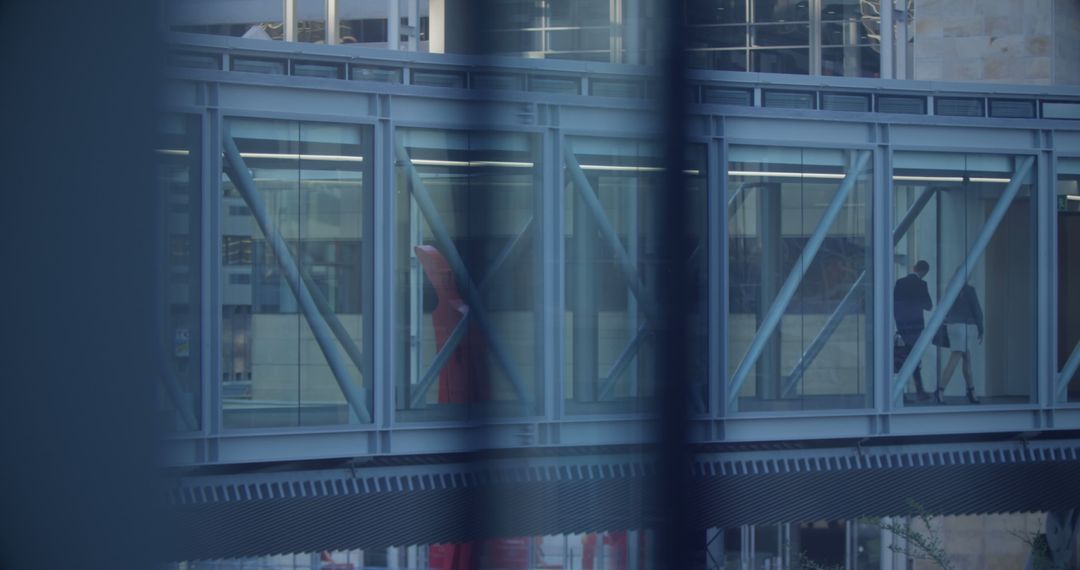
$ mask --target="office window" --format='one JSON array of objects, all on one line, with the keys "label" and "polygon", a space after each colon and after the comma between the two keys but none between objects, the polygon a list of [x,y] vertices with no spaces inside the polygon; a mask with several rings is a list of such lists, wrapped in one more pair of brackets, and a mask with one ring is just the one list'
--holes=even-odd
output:
[{"label": "office window", "polygon": [[1065,397],[1069,401],[1080,401],[1080,321],[1080,299],[1073,293],[1080,290],[1080,241],[1080,158],[1059,158],[1057,164],[1058,231],[1057,240],[1058,251],[1057,264],[1057,316],[1058,324],[1056,382],[1058,398]]},{"label": "office window", "polygon": [[[893,288],[894,372],[899,373],[892,390],[911,390],[906,399],[913,405],[935,405],[939,398],[919,397],[918,387],[930,393],[943,388],[943,401],[951,404],[1002,403],[1029,403],[1035,396],[1035,210],[1032,201],[1035,178],[1034,157],[998,155],[898,152],[894,154],[892,190],[894,235]],[[942,325],[929,330],[935,318]]]},{"label": "office window", "polygon": [[537,373],[541,356],[537,333],[541,278],[539,249],[540,221],[536,206],[541,173],[538,142],[534,136],[518,133],[440,131],[423,129],[400,129],[396,132],[395,153],[397,178],[394,259],[396,395],[398,421],[457,419],[476,416],[519,416],[539,413]]},{"label": "office window", "polygon": [[[657,209],[664,182],[659,145],[647,141],[574,137],[565,141],[571,150],[564,161],[563,228],[565,254],[564,390],[568,414],[645,411],[658,389],[655,355],[657,342],[648,319],[654,314],[656,284],[661,277]],[[688,209],[684,236],[679,236],[691,276],[685,293],[692,299],[689,323],[692,345],[687,349],[695,409],[703,410],[707,383],[706,371],[704,302],[707,255],[706,239],[704,151],[696,146],[688,150]]]},{"label": "office window", "polygon": [[[222,316],[224,425],[231,428],[362,423],[370,420],[372,390],[362,374],[363,308],[361,281],[367,270],[363,250],[366,185],[370,179],[370,130],[360,126],[235,118],[227,121],[222,194],[223,273]],[[239,153],[230,153],[230,141]]]},{"label": "office window", "polygon": [[161,121],[157,144],[157,182],[160,195],[157,227],[159,232],[159,258],[163,260],[157,280],[161,297],[158,307],[157,329],[158,365],[155,374],[162,429],[166,431],[195,431],[201,427],[201,318],[201,278],[200,257],[201,232],[200,125],[198,116],[184,115],[164,115]]},{"label": "office window", "polygon": [[872,162],[869,151],[732,146],[729,151],[727,212],[728,222],[728,359],[729,397],[739,411],[859,408],[871,405],[871,331],[870,294],[872,284],[870,214],[871,208]]}]

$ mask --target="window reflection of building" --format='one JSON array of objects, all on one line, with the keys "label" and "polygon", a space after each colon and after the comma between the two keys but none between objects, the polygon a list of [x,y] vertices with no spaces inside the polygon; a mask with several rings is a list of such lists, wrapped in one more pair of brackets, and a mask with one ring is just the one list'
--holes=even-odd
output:
[{"label": "window reflection of building", "polygon": [[[353,44],[437,52],[478,51],[527,57],[644,64],[656,61],[656,35],[648,23],[657,16],[657,5],[653,0],[489,0],[481,17],[464,19],[459,16],[470,9],[466,0],[406,1],[395,7],[388,1],[335,0],[337,35],[328,41],[326,3],[300,0],[293,3],[269,2],[240,6],[229,0],[214,4],[193,0],[170,3],[169,27],[177,31],[300,42]],[[684,0],[686,38],[691,68],[778,73],[875,77],[880,76],[880,17],[876,2],[861,0]],[[284,9],[294,4],[294,31],[286,34]],[[390,26],[395,13],[401,22]],[[399,33],[393,45],[389,35]]]}]

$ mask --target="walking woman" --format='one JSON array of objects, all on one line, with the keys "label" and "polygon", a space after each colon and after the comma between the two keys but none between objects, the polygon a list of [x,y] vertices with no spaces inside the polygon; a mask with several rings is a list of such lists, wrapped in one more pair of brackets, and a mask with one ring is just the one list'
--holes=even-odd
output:
[{"label": "walking woman", "polygon": [[974,289],[971,285],[965,284],[946,317],[945,324],[951,352],[950,357],[944,369],[935,396],[937,403],[944,403],[944,392],[953,374],[958,363],[962,362],[962,372],[967,388],[967,400],[974,405],[980,402],[975,393],[969,348],[973,342],[973,338],[977,333],[977,341],[981,343],[984,335],[983,313]]}]

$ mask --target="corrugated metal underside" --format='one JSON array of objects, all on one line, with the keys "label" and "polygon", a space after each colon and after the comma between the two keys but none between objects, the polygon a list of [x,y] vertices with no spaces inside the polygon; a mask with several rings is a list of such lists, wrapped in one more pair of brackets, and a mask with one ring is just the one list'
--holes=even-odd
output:
[{"label": "corrugated metal underside", "polygon": [[[174,559],[215,559],[315,551],[463,541],[481,538],[648,528],[653,507],[647,497],[657,483],[654,466],[643,456],[598,455],[451,464],[205,476],[186,479],[173,489],[171,500],[182,540],[175,543]],[[933,514],[965,514],[1044,511],[1080,507],[1080,442],[1029,447],[1017,445],[984,446],[976,449],[932,449],[818,450],[810,452],[702,455],[695,464],[692,491],[696,508],[695,523],[700,528],[798,521],[912,514],[915,504]]]}]

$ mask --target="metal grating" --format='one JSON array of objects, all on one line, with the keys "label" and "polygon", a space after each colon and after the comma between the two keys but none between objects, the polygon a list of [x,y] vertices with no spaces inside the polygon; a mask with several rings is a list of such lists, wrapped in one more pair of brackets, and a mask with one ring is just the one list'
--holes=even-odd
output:
[{"label": "metal grating", "polygon": [[631,98],[642,98],[643,94],[643,86],[640,82],[596,79],[591,81],[589,87],[590,95],[608,97]]},{"label": "metal grating", "polygon": [[[566,457],[515,463],[380,467],[367,470],[330,469],[305,472],[222,475],[191,478],[170,490],[168,498],[185,542],[175,544],[174,560],[258,556],[336,548],[373,548],[396,544],[459,542],[483,537],[590,532],[639,528],[652,518],[647,500],[656,483],[656,464],[636,458]],[[728,527],[825,518],[830,519],[910,514],[912,500],[934,514],[970,514],[994,512],[1034,512],[1080,506],[1075,487],[1080,477],[1080,446],[1065,444],[1031,448],[1019,443],[1004,443],[979,449],[957,448],[902,451],[896,448],[842,449],[786,453],[759,453],[732,459],[721,455],[701,457],[692,465],[692,491],[698,511],[693,524],[703,527]],[[500,517],[495,528],[488,512],[514,512],[514,517]]]},{"label": "metal grating", "polygon": [[413,69],[411,75],[411,81],[412,85],[454,88],[464,88],[466,83],[465,73],[417,69]]},{"label": "metal grating", "polygon": [[815,109],[815,93],[782,91],[765,91],[763,94],[764,107],[803,109]]},{"label": "metal grating", "polygon": [[580,93],[580,80],[572,77],[544,76],[536,75],[529,76],[529,90],[536,92],[555,93],[577,95]]},{"label": "metal grating", "polygon": [[914,97],[890,95],[882,95],[877,97],[877,108],[878,112],[886,113],[909,114],[916,114],[925,115],[927,110],[926,99],[923,97]]},{"label": "metal grating", "polygon": [[473,89],[490,90],[523,90],[524,86],[524,76],[511,74],[479,73],[474,73],[471,77],[471,86]]},{"label": "metal grating", "polygon": [[953,116],[984,117],[984,101],[980,98],[960,98],[940,97],[936,99],[935,114],[943,116]]},{"label": "metal grating", "polygon": [[870,95],[854,94],[822,93],[821,97],[822,101],[822,109],[835,111],[858,112],[870,112]]},{"label": "metal grating", "polygon": [[233,57],[231,60],[231,71],[281,75],[286,74],[287,62],[283,60],[276,60],[252,58],[240,57]]},{"label": "metal grating", "polygon": [[388,83],[396,83],[400,84],[402,81],[402,69],[371,66],[354,65],[351,69],[351,78],[354,80],[374,81]]},{"label": "metal grating", "polygon": [[1036,118],[1036,108],[1035,101],[1031,100],[998,100],[992,99],[989,103],[990,117],[1011,118]]},{"label": "metal grating", "polygon": [[313,62],[300,62],[294,61],[292,74],[297,76],[318,77],[332,79],[339,79],[343,78],[343,67],[337,64]]},{"label": "metal grating", "polygon": [[736,105],[737,106],[751,106],[753,102],[753,95],[752,91],[748,90],[728,89],[705,87],[702,94],[702,102],[709,104]]}]

